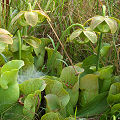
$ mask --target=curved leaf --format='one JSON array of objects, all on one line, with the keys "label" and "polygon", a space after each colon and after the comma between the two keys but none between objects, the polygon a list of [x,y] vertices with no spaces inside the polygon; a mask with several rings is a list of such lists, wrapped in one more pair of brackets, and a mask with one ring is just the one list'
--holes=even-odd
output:
[{"label": "curved leaf", "polygon": [[49,69],[47,69],[50,73],[50,75],[54,75],[59,76],[61,74],[62,68],[62,62],[57,59],[63,59],[63,57],[59,52],[54,50],[54,49],[46,47],[45,48],[47,51],[48,55],[47,64],[47,68]]},{"label": "curved leaf", "polygon": [[9,109],[7,109],[3,116],[3,119],[6,120],[20,120],[25,119],[23,120],[28,120],[28,116],[26,116],[28,115],[24,116],[23,111],[23,106],[18,103],[13,104],[10,108],[9,106]]},{"label": "curved leaf", "polygon": [[0,53],[2,53],[5,49],[7,46],[7,44],[2,42],[0,42]]},{"label": "curved leaf", "polygon": [[106,17],[102,16],[95,16],[97,17],[93,17],[91,24],[91,26],[90,27],[94,30],[98,32],[109,33],[107,32],[115,33],[116,32],[118,27],[117,24],[116,20],[112,19],[110,18],[112,17],[104,16]]},{"label": "curved leaf", "polygon": [[114,114],[118,112],[120,113],[120,103],[113,105],[111,109],[111,113]]},{"label": "curved leaf", "polygon": [[70,40],[71,41],[75,39],[77,37],[83,32],[81,31],[83,30],[79,29],[77,30],[76,30],[71,34],[69,38]]},{"label": "curved leaf", "polygon": [[19,85],[21,93],[25,95],[33,94],[36,90],[44,91],[43,90],[45,89],[46,85],[45,81],[41,79],[37,78],[33,79],[35,78],[24,81],[22,84]]},{"label": "curved leaf", "polygon": [[22,61],[17,60],[18,64],[18,65],[17,67],[17,63],[15,67],[15,62],[17,61],[12,60],[14,61],[11,61],[5,64],[1,69],[1,74],[2,72],[0,79],[0,96],[2,96],[2,98],[0,100],[0,115],[1,113],[1,112],[6,111],[4,110],[9,108],[7,107],[9,107],[18,100],[19,96],[19,87],[17,81],[17,77],[19,68],[23,66],[24,62]]},{"label": "curved leaf", "polygon": [[108,25],[104,20],[101,24],[96,27],[95,31],[104,33],[108,33],[111,32],[109,25]]},{"label": "curved leaf", "polygon": [[26,20],[23,14],[17,21],[21,26],[25,26],[29,25]]},{"label": "curved leaf", "polygon": [[7,43],[8,44],[12,44],[13,43],[13,39],[8,35],[2,34],[0,34],[0,42]]},{"label": "curved leaf", "polygon": [[47,94],[45,97],[47,104],[47,109],[50,111],[54,111],[55,112],[59,111],[59,110],[61,106],[61,104],[58,96],[53,94]]},{"label": "curved leaf", "polygon": [[35,48],[38,48],[40,46],[41,42],[42,41],[38,38],[31,36],[23,38],[24,41],[30,45]]},{"label": "curved leaf", "polygon": [[115,33],[117,31],[118,25],[117,27],[117,22],[114,20],[109,18],[105,18],[105,21],[108,25],[111,31],[111,33]]},{"label": "curved leaf", "polygon": [[20,69],[23,65],[24,67],[24,62],[21,60],[14,60],[10,61],[4,65],[1,69],[1,73],[3,73],[7,71],[10,71],[14,69]]},{"label": "curved leaf", "polygon": [[[79,81],[78,76],[75,75],[75,71],[72,66],[67,66],[69,67],[65,67],[62,71],[59,81],[60,81],[62,82],[64,87],[69,94],[70,96],[70,100],[66,107],[66,111],[68,115],[73,114],[74,114],[74,110],[73,109],[77,103],[79,94]],[[85,70],[77,66],[74,66],[79,73],[81,73]]]},{"label": "curved leaf", "polygon": [[59,82],[59,81],[48,79],[50,78],[43,78],[43,81],[44,79],[47,85],[45,89],[46,95],[51,94],[56,95],[58,98],[59,102],[57,103],[60,103],[60,108],[64,108],[68,103],[70,98],[68,92],[63,88],[62,83]]},{"label": "curved leaf", "polygon": [[108,53],[111,46],[109,43],[103,43],[103,45],[100,51],[101,56],[103,57],[107,56]]},{"label": "curved leaf", "polygon": [[[65,89],[66,88],[71,88],[69,89],[73,88],[73,87],[76,83],[77,81],[78,83],[78,76],[75,75],[75,71],[72,66],[67,66],[69,67],[65,67],[62,71],[60,76],[60,80],[63,84]],[[76,70],[80,73],[81,73],[85,70],[84,69],[77,66],[74,66]]]},{"label": "curved leaf", "polygon": [[[39,90],[35,91],[35,93],[31,94],[30,94],[25,98],[24,103],[23,114],[28,116],[29,120],[32,120],[35,114],[36,107],[39,101],[40,102],[41,100],[41,92],[42,91]],[[40,104],[40,103],[39,103],[39,104]]]},{"label": "curved leaf", "polygon": [[120,103],[120,83],[118,82],[114,83],[113,83],[110,88],[109,93],[107,100],[109,104],[113,104]]},{"label": "curved leaf", "polygon": [[0,28],[0,35],[3,34],[7,35],[11,35],[7,30]]},{"label": "curved leaf", "polygon": [[[46,13],[41,10],[32,10],[32,12],[34,12],[41,16],[45,17],[46,18],[50,21],[51,21],[49,17]],[[42,19],[43,19],[43,18],[42,17]]]},{"label": "curved leaf", "polygon": [[98,95],[99,86],[98,81],[98,76],[93,74],[88,74],[86,75],[80,79],[80,90],[81,90],[79,98],[80,98],[80,105],[83,106],[84,106],[92,100],[94,99],[92,98],[96,98],[94,97]]},{"label": "curved leaf", "polygon": [[98,72],[100,80],[99,82],[100,88],[100,92],[104,92],[109,90],[112,80],[113,67],[111,64],[110,66],[104,67],[101,68],[101,70],[100,68]]},{"label": "curved leaf", "polygon": [[83,90],[93,90],[97,92],[98,90],[98,75],[92,74],[88,74],[86,75],[80,79],[80,89]]},{"label": "curved leaf", "polygon": [[104,17],[102,16],[96,16],[92,18],[91,25],[90,26],[92,30],[93,28],[93,30],[100,24],[104,21]]},{"label": "curved leaf", "polygon": [[[8,104],[8,105],[7,107],[11,105],[17,101],[19,97],[19,87],[17,81],[18,70],[11,70],[13,71],[8,71],[3,73],[0,79],[0,96],[2,96],[0,100],[0,105],[3,105],[4,108],[4,104]],[[3,112],[2,106],[0,106],[0,114],[2,109]]]},{"label": "curved leaf", "polygon": [[85,70],[85,71],[89,71],[87,70],[92,66],[96,66],[97,60],[97,56],[96,55],[93,55],[89,56],[83,60],[82,68],[86,69]]}]

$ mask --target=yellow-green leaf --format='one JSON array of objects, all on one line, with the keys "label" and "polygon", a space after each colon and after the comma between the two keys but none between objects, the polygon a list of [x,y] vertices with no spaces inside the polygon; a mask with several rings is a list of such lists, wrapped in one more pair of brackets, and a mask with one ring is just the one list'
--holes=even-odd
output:
[{"label": "yellow-green leaf", "polygon": [[2,34],[0,34],[0,42],[7,43],[8,44],[12,44],[13,43],[13,39],[8,35]]},{"label": "yellow-green leaf", "polygon": [[115,20],[109,18],[105,18],[105,21],[108,25],[111,31],[111,33],[115,33],[117,30],[117,26],[118,28],[117,23]]},{"label": "yellow-green leaf", "polygon": [[39,14],[37,15],[41,15],[48,19],[50,21],[51,21],[49,17],[46,13],[41,10],[34,10],[31,12],[35,12]]},{"label": "yellow-green leaf", "polygon": [[95,32],[91,31],[83,31],[86,36],[92,43],[96,43],[97,41],[97,34],[96,36]]},{"label": "yellow-green leaf", "polygon": [[92,17],[94,18],[92,19],[90,27],[94,30],[96,27],[104,21],[104,17],[102,16],[94,16],[96,17]]},{"label": "yellow-green leaf", "polygon": [[82,30],[78,29],[79,30],[76,30],[71,34],[69,38],[70,40],[71,41],[75,39],[76,38],[81,34]]},{"label": "yellow-green leaf", "polygon": [[34,12],[28,12],[26,11],[24,15],[25,18],[27,23],[32,26],[35,26],[37,24],[38,20],[38,13]]},{"label": "yellow-green leaf", "polygon": [[10,35],[10,34],[7,30],[0,28],[0,34],[3,34]]}]

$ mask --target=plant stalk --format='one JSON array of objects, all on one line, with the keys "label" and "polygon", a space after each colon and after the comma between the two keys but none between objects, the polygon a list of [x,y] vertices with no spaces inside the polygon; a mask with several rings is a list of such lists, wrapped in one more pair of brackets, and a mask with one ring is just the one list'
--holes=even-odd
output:
[{"label": "plant stalk", "polygon": [[98,71],[100,59],[100,52],[102,40],[102,34],[104,33],[101,33],[100,36],[98,43],[98,49],[97,58],[96,71]]},{"label": "plant stalk", "polygon": [[19,49],[19,60],[21,60],[21,46],[22,48],[21,37],[19,29],[17,32],[18,37]]}]

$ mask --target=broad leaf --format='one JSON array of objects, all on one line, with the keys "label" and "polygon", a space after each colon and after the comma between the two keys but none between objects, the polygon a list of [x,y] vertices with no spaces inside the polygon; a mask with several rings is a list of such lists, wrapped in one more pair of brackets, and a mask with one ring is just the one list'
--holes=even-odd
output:
[{"label": "broad leaf", "polygon": [[45,50],[45,46],[46,46],[51,42],[50,39],[46,38],[41,38],[40,41],[41,39],[41,43],[38,48],[34,48],[34,49],[36,55],[35,60],[35,66],[38,70],[38,68],[41,69],[42,68],[44,64]]},{"label": "broad leaf", "polygon": [[10,119],[15,120],[20,120],[25,119],[23,120],[28,120],[28,116],[26,114],[26,117],[23,113],[23,106],[18,103],[13,104],[10,108],[9,106],[9,109],[7,109],[3,116],[3,119],[6,120],[12,120]]},{"label": "broad leaf", "polygon": [[[19,44],[18,37],[14,37],[13,40],[13,44],[9,46],[9,47],[12,52],[16,52],[19,51]],[[29,51],[31,49],[30,46],[23,44],[22,45],[22,50],[27,51]]]},{"label": "broad leaf", "polygon": [[29,94],[25,99],[23,105],[24,103],[24,106],[19,103],[18,102],[14,104],[6,110],[2,117],[3,117],[4,120],[8,120],[9,119],[14,120],[18,119],[16,120],[23,120],[21,119],[28,120],[33,120],[33,119],[35,115],[36,110],[37,112],[37,104],[39,108],[39,106],[41,99],[41,92],[38,90],[37,92],[36,90],[34,94]]},{"label": "broad leaf", "polygon": [[[89,41],[93,42],[91,43],[96,43],[97,41],[97,37],[95,33],[96,32],[90,31],[89,32],[89,28],[87,28],[84,30],[80,29],[76,30],[71,34],[69,38],[71,42],[73,39],[74,41],[82,44],[83,43],[87,43]],[[76,38],[76,39],[75,40],[75,38]]]},{"label": "broad leaf", "polygon": [[96,32],[100,32],[107,33],[111,32],[108,24],[104,21],[100,24],[100,26],[99,24],[95,30]]},{"label": "broad leaf", "polygon": [[51,42],[49,38],[40,38],[41,44],[40,43],[38,48],[34,48],[34,49],[36,56],[39,56],[41,54],[42,55],[45,50],[45,46],[46,46]]},{"label": "broad leaf", "polygon": [[[30,67],[32,67],[34,62],[34,58],[32,54],[32,48],[27,51],[22,50],[21,53],[22,57],[21,55],[22,58],[20,58],[24,61],[25,65],[23,68],[23,72],[24,71]],[[13,58],[15,59],[19,59],[19,56],[18,51],[13,53]]]},{"label": "broad leaf", "polygon": [[64,107],[68,104],[70,97],[69,99],[69,94],[67,92],[62,86],[61,84],[60,86],[61,83],[57,81],[50,81],[49,85],[48,83],[45,90],[46,92],[46,94],[53,94],[57,95],[60,101],[61,106]]}]

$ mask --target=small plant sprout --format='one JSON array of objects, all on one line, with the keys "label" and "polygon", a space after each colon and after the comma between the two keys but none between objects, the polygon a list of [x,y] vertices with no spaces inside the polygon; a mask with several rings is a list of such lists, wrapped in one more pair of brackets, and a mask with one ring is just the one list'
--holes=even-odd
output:
[{"label": "small plant sprout", "polygon": [[50,19],[46,13],[45,13],[41,10],[32,10],[31,5],[32,4],[28,3],[29,7],[28,9],[30,10],[26,11],[21,11],[12,19],[11,24],[15,24],[13,23],[18,22],[21,26],[25,26],[29,25],[33,27],[39,22],[41,22],[45,19],[43,18],[47,18],[50,22]]},{"label": "small plant sprout", "polygon": [[96,43],[97,41],[97,36],[95,32],[90,30],[89,26],[88,28],[85,28],[85,27],[81,25],[82,26],[81,29],[78,29],[73,32],[70,36],[69,38],[71,42],[73,40],[76,42],[82,44],[86,43],[90,41],[93,43]]},{"label": "small plant sprout", "polygon": [[98,71],[99,65],[100,54],[101,46],[102,41],[103,33],[110,33],[114,34],[117,30],[118,29],[118,25],[117,22],[120,22],[119,20],[113,17],[106,16],[106,7],[104,4],[102,7],[102,16],[98,15],[94,17],[91,18],[84,23],[84,26],[87,22],[91,21],[90,29],[91,29],[96,32],[99,33],[98,46],[97,61],[96,67],[96,71]]}]

